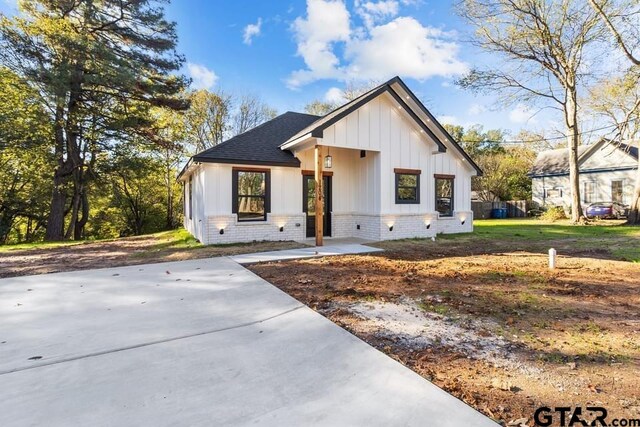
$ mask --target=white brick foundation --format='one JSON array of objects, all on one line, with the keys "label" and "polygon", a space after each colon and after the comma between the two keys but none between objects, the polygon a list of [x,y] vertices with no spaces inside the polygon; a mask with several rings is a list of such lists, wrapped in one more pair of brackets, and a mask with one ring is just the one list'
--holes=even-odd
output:
[{"label": "white brick foundation", "polygon": [[[473,231],[473,212],[456,212],[452,218],[438,218],[437,213],[417,214],[399,214],[377,215],[350,213],[332,213],[332,238],[344,238],[355,237],[374,241],[410,238],[428,238],[440,233],[460,233]],[[267,222],[236,222],[236,215],[220,216],[208,216],[206,224],[203,244],[222,244],[240,242],[265,241],[282,241],[286,240],[301,241],[306,240],[306,214],[294,215],[273,215],[269,214]],[[220,234],[222,228],[224,233]]]},{"label": "white brick foundation", "polygon": [[[220,216],[211,216],[207,217],[207,228],[205,232],[205,239],[204,244],[220,244],[241,242],[264,241],[299,241],[305,239],[305,215],[275,215],[267,214],[267,222],[236,222],[236,215]],[[220,234],[220,229],[224,229],[224,234]],[[281,226],[284,231],[279,231]]]}]

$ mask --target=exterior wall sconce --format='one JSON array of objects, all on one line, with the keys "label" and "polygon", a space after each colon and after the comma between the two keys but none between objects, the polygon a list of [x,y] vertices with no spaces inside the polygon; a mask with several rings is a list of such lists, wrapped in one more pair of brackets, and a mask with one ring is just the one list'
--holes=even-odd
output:
[{"label": "exterior wall sconce", "polygon": [[427,223],[426,226],[427,229],[430,229],[431,224],[429,223]]},{"label": "exterior wall sconce", "polygon": [[280,232],[283,232],[284,230],[284,226],[280,226],[279,229]]},{"label": "exterior wall sconce", "polygon": [[224,234],[224,230],[222,227],[219,231],[219,234],[222,235]]},{"label": "exterior wall sconce", "polygon": [[393,225],[389,226],[389,231],[392,232],[393,230]]},{"label": "exterior wall sconce", "polygon": [[467,220],[463,219],[461,221],[461,225],[464,225],[466,221]]}]

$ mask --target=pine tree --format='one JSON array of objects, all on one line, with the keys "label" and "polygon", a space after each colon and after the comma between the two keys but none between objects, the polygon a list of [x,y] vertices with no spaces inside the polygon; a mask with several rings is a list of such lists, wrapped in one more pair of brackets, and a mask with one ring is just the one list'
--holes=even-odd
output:
[{"label": "pine tree", "polygon": [[[155,130],[148,109],[155,107],[182,110],[189,106],[182,94],[189,81],[177,74],[185,59],[176,52],[177,37],[175,23],[166,21],[161,0],[23,0],[20,4],[22,14],[13,18],[1,17],[0,22],[0,60],[38,90],[49,112],[55,136],[52,146],[56,161],[50,210],[47,223],[46,239],[81,238],[89,213],[87,194],[100,153],[115,143],[141,136],[155,143],[163,143]],[[70,214],[68,229],[64,231],[65,217]]]}]

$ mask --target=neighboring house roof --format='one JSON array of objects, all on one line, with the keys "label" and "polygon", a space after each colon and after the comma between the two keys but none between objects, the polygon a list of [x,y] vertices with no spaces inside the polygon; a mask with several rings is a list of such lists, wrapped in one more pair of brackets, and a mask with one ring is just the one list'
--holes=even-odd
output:
[{"label": "neighboring house roof", "polygon": [[289,150],[282,150],[278,147],[301,129],[318,120],[319,116],[292,112],[287,112],[254,128],[229,139],[194,156],[192,161],[199,162],[232,163],[263,165],[300,167],[300,162]]},{"label": "neighboring house roof", "polygon": [[[569,173],[569,150],[565,148],[543,151],[538,154],[533,166],[529,173],[530,176],[535,177],[540,176],[561,175]],[[578,156],[581,157],[590,146],[583,145],[578,147]]]},{"label": "neighboring house roof", "polygon": [[[528,175],[533,178],[547,176],[557,176],[569,174],[569,150],[565,148],[543,151],[539,153]],[[638,159],[638,148],[621,142],[614,142],[606,139],[602,139],[596,143],[591,145],[583,145],[578,147],[578,164],[582,163],[596,152],[604,144],[610,144],[629,155],[636,160]],[[602,170],[603,172],[619,169],[617,164]]]}]

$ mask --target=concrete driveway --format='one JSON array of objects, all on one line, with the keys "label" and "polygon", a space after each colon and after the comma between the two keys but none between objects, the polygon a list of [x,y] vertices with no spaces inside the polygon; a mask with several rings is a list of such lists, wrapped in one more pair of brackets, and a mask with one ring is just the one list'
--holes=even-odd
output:
[{"label": "concrete driveway", "polygon": [[496,426],[492,421],[306,307],[229,258],[210,259],[14,278],[0,280],[0,426],[97,426],[328,425]]}]

